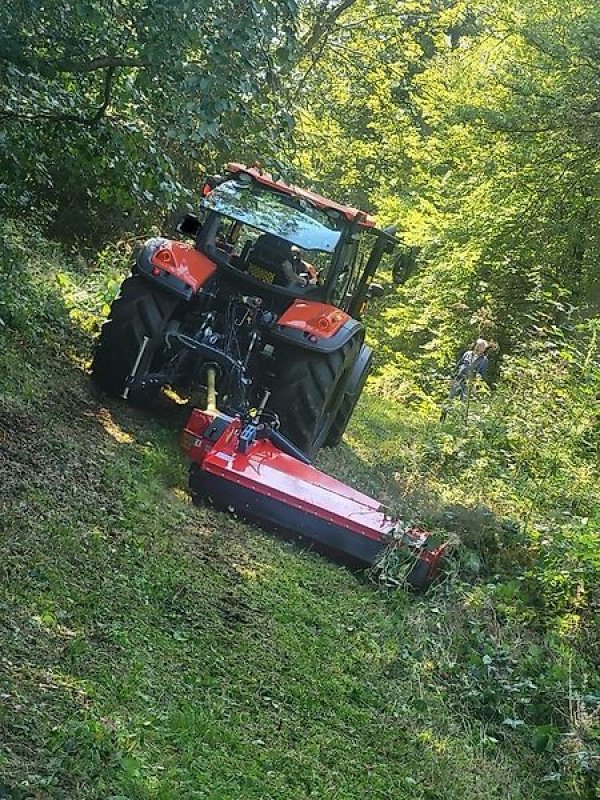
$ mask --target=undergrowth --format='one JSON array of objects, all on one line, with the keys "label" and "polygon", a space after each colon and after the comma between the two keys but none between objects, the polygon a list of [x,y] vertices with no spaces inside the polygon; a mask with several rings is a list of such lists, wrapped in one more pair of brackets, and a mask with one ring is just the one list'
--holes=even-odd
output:
[{"label": "undergrowth", "polygon": [[90,265],[12,223],[3,223],[0,262],[0,492],[3,522],[0,537],[0,798],[156,799],[195,798],[403,798],[414,800],[568,800],[597,798],[600,679],[598,667],[599,504],[596,329],[591,325],[507,360],[495,394],[475,398],[467,418],[461,405],[441,424],[438,405],[419,388],[417,361],[384,368],[361,403],[343,445],[320,456],[320,466],[383,500],[407,520],[423,523],[454,544],[442,582],[424,597],[386,588],[295,543],[282,541],[226,515],[188,503],[185,466],[175,440],[186,412],[169,406],[150,416],[93,393],[86,373],[92,337],[127,267],[128,248],[106,250]]}]

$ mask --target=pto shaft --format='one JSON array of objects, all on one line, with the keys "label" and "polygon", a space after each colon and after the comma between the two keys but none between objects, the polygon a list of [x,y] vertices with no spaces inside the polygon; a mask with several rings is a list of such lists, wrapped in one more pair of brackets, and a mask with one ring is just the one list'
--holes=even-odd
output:
[{"label": "pto shaft", "polygon": [[215,367],[209,366],[207,370],[207,403],[206,410],[212,412],[217,412],[216,374]]}]

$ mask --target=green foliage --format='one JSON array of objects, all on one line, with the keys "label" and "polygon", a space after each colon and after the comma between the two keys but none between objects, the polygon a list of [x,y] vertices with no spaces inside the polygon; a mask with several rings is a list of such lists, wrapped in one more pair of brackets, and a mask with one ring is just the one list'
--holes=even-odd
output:
[{"label": "green foliage", "polygon": [[437,58],[419,80],[414,99],[429,126],[420,155],[417,186],[424,215],[434,210],[430,251],[434,267],[429,279],[445,281],[439,271],[450,265],[451,279],[458,292],[445,296],[454,303],[464,303],[464,316],[475,315],[474,325],[508,346],[530,331],[531,321],[555,319],[568,310],[568,304],[592,300],[598,219],[596,171],[590,167],[596,157],[587,129],[594,69],[590,60],[591,33],[600,23],[597,11],[583,4],[559,5],[531,3],[526,16],[509,2],[498,17],[486,15],[485,6],[478,10],[479,32],[464,39],[448,58]]},{"label": "green foliage", "polygon": [[56,0],[50,3],[20,2],[4,4],[0,12],[0,159],[3,178],[2,202],[5,208],[34,208],[58,219],[59,229],[88,236],[108,233],[112,226],[132,226],[143,216],[190,201],[197,193],[201,172],[197,165],[213,169],[234,152],[240,159],[271,155],[291,120],[274,99],[281,70],[292,56],[295,3],[246,3],[241,13],[238,3],[228,0],[216,4],[169,0],[147,3],[130,0],[111,5],[93,0],[73,4]]},{"label": "green foliage", "polygon": [[388,3],[355,2],[340,20],[316,61],[306,57],[306,77],[299,95],[298,163],[329,192],[337,192],[376,211],[383,222],[397,224],[404,239],[422,247],[421,273],[409,281],[400,298],[396,327],[404,341],[385,343],[388,352],[412,354],[419,347],[446,368],[458,349],[480,334],[499,341],[502,353],[530,335],[533,327],[564,320],[572,305],[588,306],[584,314],[598,313],[598,187],[595,130],[596,41],[600,18],[594,4],[529,3],[525,13],[521,3],[503,2],[501,11],[484,3],[437,3],[422,1],[398,8]]},{"label": "green foliage", "polygon": [[[440,0],[355,0],[212,4],[176,0],[64,3],[6,3],[0,10],[0,193],[3,210],[30,218],[27,226],[3,221],[0,260],[0,457],[8,467],[1,491],[10,514],[2,535],[3,673],[9,697],[3,714],[0,795],[58,797],[385,797],[577,800],[598,797],[599,632],[600,422],[597,45],[600,13],[594,3]],[[321,465],[453,542],[446,581],[424,599],[386,591],[229,519],[183,505],[184,471],[171,443],[180,419],[154,421],[102,406],[80,374],[94,333],[129,265],[134,233],[172,208],[195,204],[200,173],[255,156],[320,190],[374,212],[420,251],[419,268],[400,289],[372,304],[368,336],[376,351],[376,374],[340,452],[322,454]],[[477,382],[468,411],[460,402],[439,420],[455,358],[479,334],[500,343],[492,360],[491,389]],[[68,255],[39,235],[40,223],[51,223],[59,235],[85,238],[93,258]],[[401,580],[408,565],[390,558],[388,574]],[[89,244],[111,241],[99,254]]]},{"label": "green foliage", "polygon": [[[31,250],[31,236],[20,226],[11,222],[2,224],[2,231],[0,257],[0,329],[9,329],[23,336],[31,337],[31,343],[42,343],[48,329],[58,332],[62,331],[64,319],[62,302],[55,291],[48,291],[47,276],[39,262],[45,265],[49,263],[55,267],[58,261],[59,249],[45,240],[40,243],[40,248],[33,260]],[[23,282],[29,285],[28,291],[23,291]],[[36,320],[32,327],[31,320]],[[55,275],[50,280],[56,280]]]},{"label": "green foliage", "polygon": [[[412,636],[419,636],[419,625],[426,628],[422,659],[430,665],[429,685],[459,698],[466,717],[480,720],[487,748],[520,740],[547,756],[551,797],[587,797],[598,778],[598,718],[595,691],[598,681],[600,559],[597,546],[600,521],[600,483],[598,479],[598,397],[600,372],[596,325],[588,322],[560,343],[546,341],[508,360],[496,393],[473,399],[467,418],[460,403],[442,424],[415,390],[400,407],[389,390],[394,378],[388,377],[365,402],[350,431],[350,446],[343,468],[338,455],[326,456],[325,468],[378,494],[407,519],[427,526],[448,537],[453,547],[446,582],[425,606],[432,619],[415,618]],[[386,574],[402,583],[408,564],[387,562]],[[419,380],[418,361],[397,378],[406,386]]]}]

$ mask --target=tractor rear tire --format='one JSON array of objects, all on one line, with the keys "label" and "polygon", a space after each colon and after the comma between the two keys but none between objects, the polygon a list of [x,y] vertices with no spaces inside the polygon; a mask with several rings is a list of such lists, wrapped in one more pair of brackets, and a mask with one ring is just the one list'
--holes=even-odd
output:
[{"label": "tractor rear tire", "polygon": [[356,364],[360,370],[354,381],[354,375],[352,375],[350,381],[353,385],[347,388],[345,392],[337,414],[331,426],[325,442],[325,446],[330,447],[335,447],[340,443],[346,430],[362,392],[371,370],[372,364],[373,350],[369,347],[363,344],[360,356],[364,355],[363,364]]},{"label": "tractor rear tire", "polygon": [[[137,375],[141,377],[149,372],[157,351],[162,343],[165,328],[180,301],[180,299],[156,288],[141,276],[135,275],[123,281],[119,294],[112,304],[108,318],[103,325],[96,345],[91,369],[94,382],[109,395],[122,398],[127,380],[133,370],[146,336],[149,340],[137,370]],[[143,406],[151,404],[160,393],[161,386],[153,385],[144,390],[131,391],[127,399],[131,404]]]},{"label": "tractor rear tire", "polygon": [[360,338],[354,337],[336,351],[325,353],[299,351],[287,352],[278,375],[278,383],[268,407],[279,415],[282,433],[310,458],[323,446],[343,400],[344,389],[361,344]]}]

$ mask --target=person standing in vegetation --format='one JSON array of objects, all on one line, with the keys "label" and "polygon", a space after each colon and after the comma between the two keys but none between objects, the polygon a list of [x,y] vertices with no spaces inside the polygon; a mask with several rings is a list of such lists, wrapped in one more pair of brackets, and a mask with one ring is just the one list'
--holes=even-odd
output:
[{"label": "person standing in vegetation", "polygon": [[449,399],[453,399],[459,397],[463,402],[467,400],[469,387],[472,380],[478,375],[484,379],[486,378],[489,361],[486,354],[490,345],[485,339],[478,338],[473,345],[471,349],[463,353],[457,363],[455,375],[450,390]]},{"label": "person standing in vegetation", "polygon": [[[484,339],[478,338],[470,349],[462,354],[457,363],[449,394],[449,401],[458,398],[463,402],[468,402],[470,394],[470,388],[473,380],[478,376],[484,379],[486,378],[489,360],[486,354],[491,345]],[[443,421],[447,414],[447,407],[443,407],[441,418]]]}]

